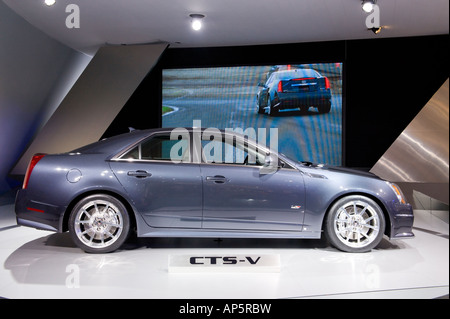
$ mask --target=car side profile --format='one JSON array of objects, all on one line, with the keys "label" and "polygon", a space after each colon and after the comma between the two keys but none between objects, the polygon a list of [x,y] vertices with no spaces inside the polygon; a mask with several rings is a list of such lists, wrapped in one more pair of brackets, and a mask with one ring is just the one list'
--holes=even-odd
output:
[{"label": "car side profile", "polygon": [[109,138],[63,154],[37,154],[31,159],[22,189],[17,192],[15,211],[18,225],[60,232],[69,231],[72,239],[83,250],[90,253],[107,253],[119,249],[133,231],[140,237],[275,238],[320,238],[324,234],[333,246],[347,252],[366,252],[376,247],[385,235],[392,239],[412,237],[413,212],[411,206],[407,204],[398,186],[368,173],[342,168],[296,162],[287,157],[236,133],[195,129],[185,129],[177,133],[170,129],[135,130],[135,131]]},{"label": "car side profile", "polygon": [[306,111],[311,107],[316,107],[319,113],[329,113],[331,109],[331,93],[330,82],[328,78],[323,76],[315,70],[306,68],[278,71],[271,73],[265,83],[258,83],[261,88],[257,94],[256,99],[257,111],[260,115],[266,113],[271,116],[282,110],[293,109],[298,109],[301,111]]}]

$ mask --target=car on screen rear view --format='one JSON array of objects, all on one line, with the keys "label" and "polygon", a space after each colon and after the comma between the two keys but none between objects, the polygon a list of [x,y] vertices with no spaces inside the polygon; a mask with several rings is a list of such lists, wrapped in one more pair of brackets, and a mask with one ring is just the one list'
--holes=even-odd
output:
[{"label": "car on screen rear view", "polygon": [[257,84],[263,88],[258,92],[256,97],[257,111],[260,114],[274,115],[283,110],[299,110],[303,112],[308,111],[310,107],[315,107],[319,113],[329,113],[331,109],[331,89],[329,79],[315,70],[307,68],[301,68],[299,69],[278,71],[271,73],[266,82]]},{"label": "car on screen rear view", "polygon": [[366,172],[295,161],[235,132],[195,128],[181,129],[181,135],[169,129],[138,130],[106,139],[66,153],[58,154],[37,154],[31,159],[22,188],[17,194],[15,208],[18,225],[60,232],[69,232],[74,242],[84,251],[92,253],[106,253],[117,250],[135,230],[138,237],[273,238],[320,238],[324,234],[333,246],[347,252],[366,252],[376,247],[385,235],[391,239],[412,237],[413,211],[397,186]]}]

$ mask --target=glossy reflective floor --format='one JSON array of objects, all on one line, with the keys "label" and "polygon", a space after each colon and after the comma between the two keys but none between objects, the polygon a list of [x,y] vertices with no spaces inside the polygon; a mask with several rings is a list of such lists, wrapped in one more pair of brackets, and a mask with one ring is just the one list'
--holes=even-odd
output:
[{"label": "glossy reflective floor", "polygon": [[[259,240],[225,239],[221,241],[209,239],[143,239],[131,241],[120,251],[111,254],[93,255],[84,253],[73,244],[68,234],[58,234],[16,226],[12,194],[0,197],[0,297],[7,298],[198,298],[409,298],[447,298],[449,293],[449,239],[448,212],[416,211],[415,228],[415,238],[390,242],[385,238],[376,250],[363,254],[347,254],[330,247],[323,240]],[[172,273],[168,271],[168,260],[170,255],[211,255],[273,254],[280,255],[281,268],[279,273],[242,273],[238,272],[210,273]]]}]

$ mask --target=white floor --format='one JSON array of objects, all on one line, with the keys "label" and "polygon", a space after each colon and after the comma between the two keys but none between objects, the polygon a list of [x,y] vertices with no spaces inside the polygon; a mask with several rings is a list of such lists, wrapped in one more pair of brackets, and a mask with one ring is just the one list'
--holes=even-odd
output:
[{"label": "white floor", "polygon": [[[363,254],[349,254],[340,252],[320,240],[248,240],[226,239],[220,241],[209,239],[145,239],[128,243],[123,250],[111,254],[99,255],[86,254],[74,246],[68,234],[58,234],[16,226],[13,204],[3,201],[0,205],[0,296],[6,298],[172,298],[176,299],[219,298],[229,299],[292,298],[429,298],[449,297],[449,237],[448,212],[432,213],[425,211],[415,211],[415,239],[392,241],[385,239],[375,251]],[[211,255],[256,255],[269,254],[280,255],[281,268],[279,273],[268,273],[228,272],[172,273],[168,271],[168,260],[170,255],[183,255],[188,254],[204,256]]]}]

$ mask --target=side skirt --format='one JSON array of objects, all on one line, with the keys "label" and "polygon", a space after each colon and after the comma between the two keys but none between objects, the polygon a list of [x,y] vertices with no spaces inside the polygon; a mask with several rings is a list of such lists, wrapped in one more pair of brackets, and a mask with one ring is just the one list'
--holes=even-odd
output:
[{"label": "side skirt", "polygon": [[321,231],[317,232],[307,232],[287,231],[283,232],[267,231],[255,231],[231,230],[223,231],[225,230],[201,229],[185,229],[151,228],[151,230],[147,229],[143,232],[138,232],[138,237],[176,237],[199,238],[261,238],[298,239],[321,239]]}]

